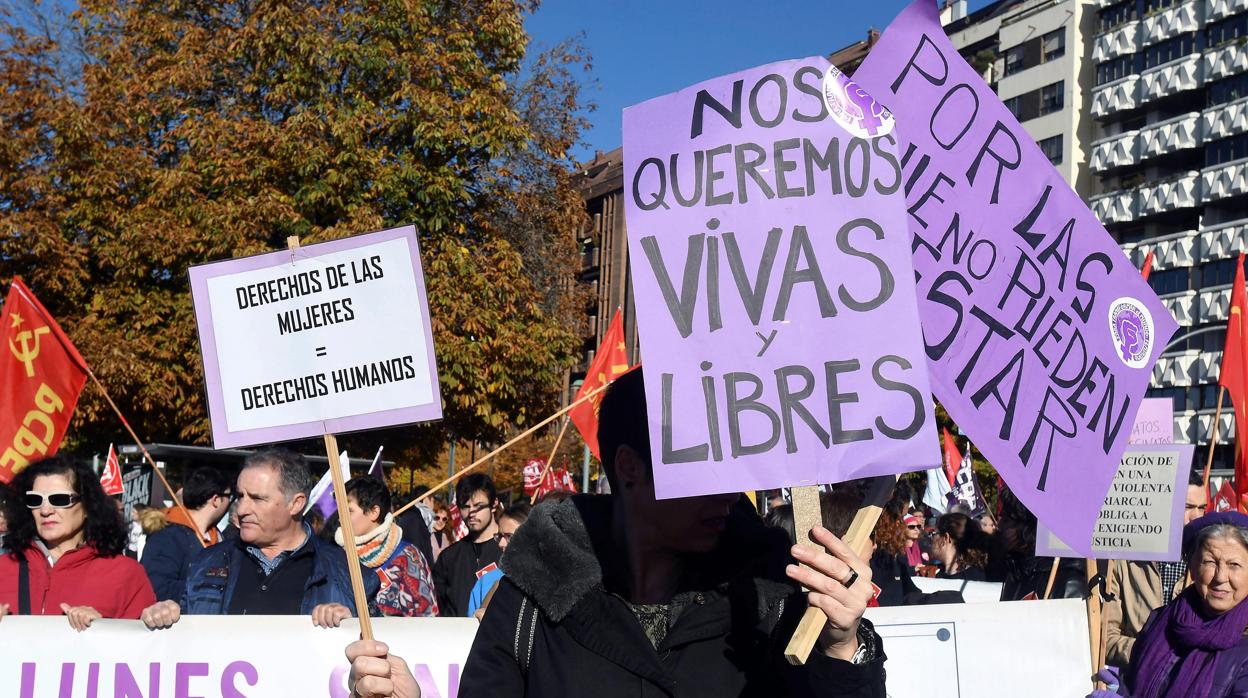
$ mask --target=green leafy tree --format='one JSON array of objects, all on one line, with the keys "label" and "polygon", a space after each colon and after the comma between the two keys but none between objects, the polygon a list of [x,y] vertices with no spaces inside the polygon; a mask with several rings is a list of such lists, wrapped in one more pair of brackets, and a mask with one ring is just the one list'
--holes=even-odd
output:
[{"label": "green leafy tree", "polygon": [[[0,227],[0,280],[20,273],[54,312],[144,439],[207,443],[209,436],[197,337],[186,272],[194,264],[280,249],[291,234],[311,243],[396,225],[414,224],[420,236],[446,413],[445,423],[368,435],[397,458],[431,468],[449,429],[457,438],[491,441],[554,410],[561,381],[578,342],[572,331],[577,290],[570,282],[577,232],[584,223],[567,170],[567,153],[584,124],[579,75],[588,60],[573,42],[526,61],[525,14],[536,6],[504,0],[262,2],[258,0],[84,0],[57,32],[48,9],[37,5],[8,6],[0,32]],[[71,436],[81,441],[105,440],[118,429],[97,391],[85,391]]]}]

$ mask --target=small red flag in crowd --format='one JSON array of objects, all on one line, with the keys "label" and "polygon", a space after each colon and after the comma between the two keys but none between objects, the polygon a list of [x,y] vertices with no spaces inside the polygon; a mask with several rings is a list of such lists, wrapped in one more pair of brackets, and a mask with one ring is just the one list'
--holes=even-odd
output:
[{"label": "small red flag in crowd", "polygon": [[942,428],[943,435],[944,465],[945,474],[951,487],[955,484],[956,477],[962,461],[963,456],[957,447],[956,443],[954,438],[947,428]]},{"label": "small red flag in crowd", "polygon": [[[1235,415],[1235,438],[1241,444],[1248,442],[1248,368],[1245,364],[1245,358],[1248,353],[1248,334],[1244,325],[1244,316],[1248,309],[1248,299],[1245,290],[1244,255],[1241,251],[1238,257],[1235,277],[1230,300],[1226,338],[1218,382],[1230,395]],[[1234,487],[1236,495],[1231,501],[1237,504],[1248,491],[1248,453],[1243,449],[1236,449]]]},{"label": "small red flag in crowd", "polygon": [[124,490],[120,465],[113,444],[110,443],[108,454],[104,468],[100,476],[100,483],[106,495],[118,495],[123,494]]},{"label": "small red flag in crowd", "polygon": [[1219,490],[1208,507],[1209,511],[1218,512],[1232,511],[1236,509],[1236,494],[1230,480],[1224,480]]},{"label": "small red flag in crowd", "polygon": [[1152,250],[1148,249],[1141,270],[1143,279],[1147,281],[1150,275],[1154,259]]},{"label": "small red flag in crowd", "polygon": [[456,540],[463,540],[470,533],[458,507],[455,503],[451,503],[448,508],[449,522],[456,534]]},{"label": "small red flag in crowd", "polygon": [[87,364],[54,319],[20,280],[14,278],[0,317],[0,434],[0,482],[9,482],[15,474],[34,461],[55,454],[65,434],[78,398],[87,378]]},{"label": "small red flag in crowd", "polygon": [[573,480],[567,469],[554,467],[546,469],[546,460],[542,458],[535,458],[528,461],[523,470],[523,488],[526,497],[539,499],[552,491],[566,491],[574,493],[577,491]]},{"label": "small red flag in crowd", "polygon": [[[583,384],[574,398],[578,400],[585,395],[612,381],[629,370],[620,310],[617,309],[591,364],[586,374]],[[569,411],[569,416],[594,456],[601,460],[597,438],[599,407],[605,392],[601,392]]]}]

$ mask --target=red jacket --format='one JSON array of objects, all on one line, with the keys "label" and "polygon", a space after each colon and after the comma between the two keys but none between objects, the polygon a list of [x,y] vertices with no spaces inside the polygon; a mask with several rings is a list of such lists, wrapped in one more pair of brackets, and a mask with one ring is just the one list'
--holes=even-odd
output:
[{"label": "red jacket", "polygon": [[[103,557],[89,544],[64,554],[52,567],[39,547],[31,546],[24,552],[29,565],[31,605],[32,615],[62,615],[61,604],[92,607],[105,618],[138,619],[143,609],[156,602],[152,586],[139,563],[123,555]],[[19,610],[18,595],[19,564],[11,553],[0,556],[0,604],[9,604],[9,614],[17,614]]]}]

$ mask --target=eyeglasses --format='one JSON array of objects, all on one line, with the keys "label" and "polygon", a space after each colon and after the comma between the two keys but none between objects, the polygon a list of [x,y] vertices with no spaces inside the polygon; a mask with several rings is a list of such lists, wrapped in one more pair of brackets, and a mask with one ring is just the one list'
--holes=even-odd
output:
[{"label": "eyeglasses", "polygon": [[912,525],[907,525],[907,528],[913,530],[917,530],[921,529],[921,526],[916,524],[910,524]]},{"label": "eyeglasses", "polygon": [[29,491],[25,493],[24,500],[25,505],[30,509],[34,510],[42,507],[45,501],[53,508],[60,509],[70,508],[80,502],[82,498],[78,495],[70,492],[54,492],[45,494],[33,491]]},{"label": "eyeglasses", "polygon": [[437,521],[446,521],[448,517],[446,515],[438,514],[440,515],[435,515],[434,520]]},{"label": "eyeglasses", "polygon": [[483,503],[475,506],[465,507],[461,509],[462,512],[466,517],[492,508],[492,505],[488,503]]}]

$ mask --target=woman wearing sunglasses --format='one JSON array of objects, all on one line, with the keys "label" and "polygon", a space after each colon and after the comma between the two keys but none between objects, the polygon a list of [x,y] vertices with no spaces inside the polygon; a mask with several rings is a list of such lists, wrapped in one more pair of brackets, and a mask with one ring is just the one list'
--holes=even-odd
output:
[{"label": "woman wearing sunglasses", "polygon": [[141,565],[123,554],[127,543],[127,530],[114,501],[106,495],[89,466],[58,456],[35,463],[20,471],[10,484],[12,495],[6,503],[9,532],[6,538],[8,553],[0,557],[0,618],[7,614],[38,615],[65,615],[74,629],[82,632],[97,618],[139,619],[142,610],[156,601],[153,589]]}]

